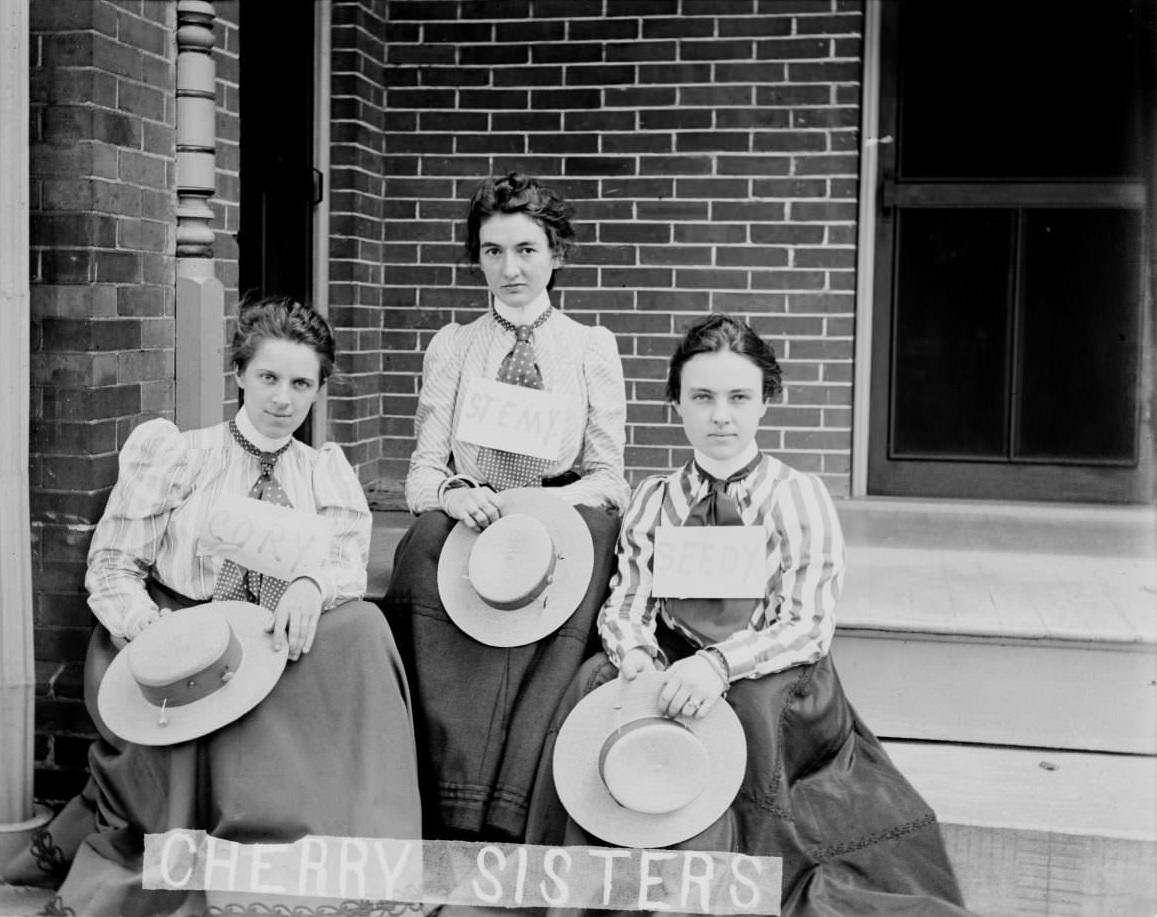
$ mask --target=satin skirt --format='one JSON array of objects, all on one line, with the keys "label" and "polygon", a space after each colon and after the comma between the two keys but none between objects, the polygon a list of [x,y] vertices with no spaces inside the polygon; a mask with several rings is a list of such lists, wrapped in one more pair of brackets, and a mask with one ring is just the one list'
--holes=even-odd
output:
[{"label": "satin skirt", "polygon": [[[322,614],[312,652],[289,665],[269,697],[236,722],[200,739],[168,747],[148,747],[121,742],[96,719],[101,736],[89,749],[90,782],[34,842],[34,848],[7,869],[10,879],[22,879],[31,865],[68,872],[50,912],[82,916],[200,914],[209,906],[228,909],[254,903],[236,896],[145,890],[140,886],[144,835],[179,828],[201,829],[216,837],[237,842],[288,843],[307,835],[420,838],[421,822],[416,760],[406,680],[393,637],[376,607],[356,600]],[[95,690],[115,651],[106,630],[96,628],[86,664],[86,702],[95,714]],[[268,906],[298,904],[294,902],[260,902]]]},{"label": "satin skirt", "polygon": [[[727,698],[739,718],[746,735],[748,766],[739,794],[728,811],[703,832],[675,847],[783,858],[782,914],[798,917],[845,917],[849,915],[967,915],[932,810],[892,763],[883,747],[855,712],[843,692],[831,655],[816,663],[732,685]],[[602,653],[586,663],[564,697],[548,737],[528,821],[527,843],[604,845],[569,818],[554,789],[551,761],[555,737],[566,715],[585,694],[617,676],[617,670]],[[688,642],[659,624],[660,643],[672,661],[693,651]]]},{"label": "satin skirt", "polygon": [[447,615],[438,594],[436,572],[442,546],[457,522],[438,510],[417,518],[396,549],[392,580],[381,606],[401,649],[413,695],[426,838],[520,842],[524,834],[528,806],[545,738],[556,708],[582,662],[599,649],[594,624],[615,568],[615,548],[620,520],[616,511],[580,506],[576,508],[593,535],[594,563],[590,584],[578,608],[561,628],[536,643],[507,649],[485,645],[464,634]]}]

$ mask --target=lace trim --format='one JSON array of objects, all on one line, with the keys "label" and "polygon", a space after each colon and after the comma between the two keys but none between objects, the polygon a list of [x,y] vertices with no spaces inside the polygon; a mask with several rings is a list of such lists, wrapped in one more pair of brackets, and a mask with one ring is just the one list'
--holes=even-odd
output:
[{"label": "lace trim", "polygon": [[46,875],[63,880],[68,870],[69,863],[62,849],[54,843],[52,836],[47,827],[35,830],[30,841],[30,852],[37,865]]}]

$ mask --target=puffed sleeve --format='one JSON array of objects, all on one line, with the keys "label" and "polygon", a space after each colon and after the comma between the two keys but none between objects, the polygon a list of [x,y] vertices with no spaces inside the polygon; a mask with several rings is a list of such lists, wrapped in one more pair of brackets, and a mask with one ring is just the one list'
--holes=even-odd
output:
[{"label": "puffed sleeve", "polygon": [[170,421],[158,419],[141,424],[131,433],[120,453],[118,479],[110,494],[106,509],[95,529],[89,552],[85,584],[89,594],[89,605],[95,615],[114,636],[132,639],[159,615],[156,604],[149,598],[144,584],[166,531],[170,512],[187,498],[191,488],[187,441]]},{"label": "puffed sleeve", "polygon": [[618,667],[627,652],[636,647],[642,647],[654,658],[666,664],[655,637],[655,617],[657,605],[652,596],[654,544],[654,534],[659,518],[665,493],[664,476],[653,476],[644,480],[633,494],[620,531],[617,553],[618,569],[611,581],[611,592],[599,614],[597,627],[605,649],[612,662]]},{"label": "puffed sleeve", "polygon": [[322,593],[323,609],[329,609],[350,600],[361,598],[365,594],[372,525],[372,519],[362,486],[340,447],[328,442],[319,451],[312,477],[315,504],[318,515],[326,519],[332,528],[329,552],[321,569],[303,572],[318,584]]},{"label": "puffed sleeve", "polygon": [[407,502],[411,512],[418,514],[439,508],[438,487],[452,472],[449,463],[452,452],[452,424],[461,363],[459,348],[459,325],[452,323],[440,329],[431,340],[423,361],[422,382],[415,419],[416,446],[411,458],[405,488]]},{"label": "puffed sleeve", "polygon": [[583,371],[587,394],[587,411],[580,464],[582,473],[582,480],[558,489],[558,495],[572,504],[594,506],[611,505],[623,512],[629,497],[629,488],[624,477],[626,399],[622,365],[614,336],[608,329],[596,326],[587,328],[587,343],[583,359]]}]

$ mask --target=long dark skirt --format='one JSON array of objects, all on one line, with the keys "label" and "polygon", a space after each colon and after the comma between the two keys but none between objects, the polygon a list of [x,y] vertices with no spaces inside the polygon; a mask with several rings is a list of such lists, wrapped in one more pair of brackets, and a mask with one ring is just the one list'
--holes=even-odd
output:
[{"label": "long dark skirt", "polygon": [[[798,917],[845,917],[849,915],[967,915],[931,809],[891,762],[881,745],[857,715],[844,694],[830,655],[816,663],[732,685],[727,700],[741,719],[748,745],[748,768],[737,800],[715,824],[677,847],[780,857],[783,862],[782,914]],[[565,696],[549,734],[528,822],[527,843],[597,845],[605,843],[585,832],[568,817],[555,792],[551,762],[555,737],[566,715],[585,694],[617,676],[617,670],[602,653],[586,663]],[[672,662],[692,651],[683,639],[660,625],[660,641]]]},{"label": "long dark skirt", "polygon": [[594,624],[614,569],[619,517],[614,511],[577,506],[594,541],[594,567],[589,588],[577,609],[559,630],[534,644],[503,649],[482,644],[460,631],[447,614],[438,595],[436,572],[441,548],[456,522],[439,510],[420,515],[397,547],[391,585],[382,604],[405,660],[414,702],[425,832],[427,838],[521,841],[530,797],[546,733],[560,699],[584,659],[598,650]]},{"label": "long dark skirt", "polygon": [[[234,902],[194,893],[141,889],[143,835],[190,827],[233,842],[289,843],[307,834],[410,839],[421,837],[416,764],[406,678],[391,634],[374,605],[357,600],[322,614],[312,652],[289,664],[274,690],[260,705],[235,722],[199,740],[166,747],[147,747],[118,741],[97,721],[103,737],[92,744],[89,755],[91,779],[83,794],[69,805],[38,840],[40,857],[62,866],[76,853],[52,910],[77,916],[199,914],[210,904],[221,907]],[[86,702],[95,710],[95,690],[115,651],[106,630],[97,628],[86,666]]]}]

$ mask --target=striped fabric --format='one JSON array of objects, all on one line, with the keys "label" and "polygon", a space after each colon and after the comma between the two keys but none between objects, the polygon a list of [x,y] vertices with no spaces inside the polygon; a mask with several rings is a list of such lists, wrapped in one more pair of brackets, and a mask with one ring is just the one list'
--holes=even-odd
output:
[{"label": "striped fabric", "polygon": [[[727,492],[738,502],[744,525],[762,526],[766,533],[768,581],[766,595],[756,607],[749,626],[716,644],[728,661],[732,680],[758,677],[820,659],[828,651],[835,628],[834,608],[842,587],[845,562],[844,540],[831,498],[819,478],[797,472],[767,454],[747,479],[730,484]],[[690,463],[669,475],[648,477],[635,491],[623,521],[618,550],[618,571],[612,581],[612,592],[600,614],[599,629],[607,652],[617,665],[629,649],[639,646],[661,659],[655,636],[655,613],[663,614],[664,622],[699,646],[703,644],[663,610],[664,601],[651,597],[653,534],[657,525],[682,525],[711,484]]]},{"label": "striped fabric", "polygon": [[[613,505],[622,510],[630,493],[623,476],[626,406],[622,368],[614,336],[606,328],[585,326],[556,311],[534,334],[535,351],[546,389],[560,397],[565,418],[561,457],[544,473],[551,477],[576,467],[583,479],[555,490],[557,495],[575,505]],[[468,325],[449,324],[436,333],[424,357],[422,384],[415,421],[417,441],[406,480],[407,505],[415,514],[439,509],[438,488],[453,473],[481,482],[486,481],[478,464],[479,447],[455,438],[460,407],[457,396],[476,378],[495,379],[502,361],[514,346],[514,334],[501,328],[489,312]]]},{"label": "striped fabric", "polygon": [[[226,423],[181,434],[170,421],[158,419],[139,425],[128,438],[119,456],[119,476],[91,542],[86,579],[90,607],[100,621],[116,636],[132,638],[157,616],[157,607],[145,592],[144,580],[151,573],[166,587],[191,599],[210,600],[222,562],[212,556],[196,556],[196,534],[202,517],[221,498],[244,499],[260,471],[259,460],[237,445]],[[305,573],[319,584],[325,609],[364,595],[372,521],[362,486],[338,445],[326,444],[318,451],[294,439],[277,463],[277,478],[295,508],[327,517],[335,534],[325,565]],[[242,429],[252,441],[254,431]],[[242,427],[243,412],[237,416]]]}]

